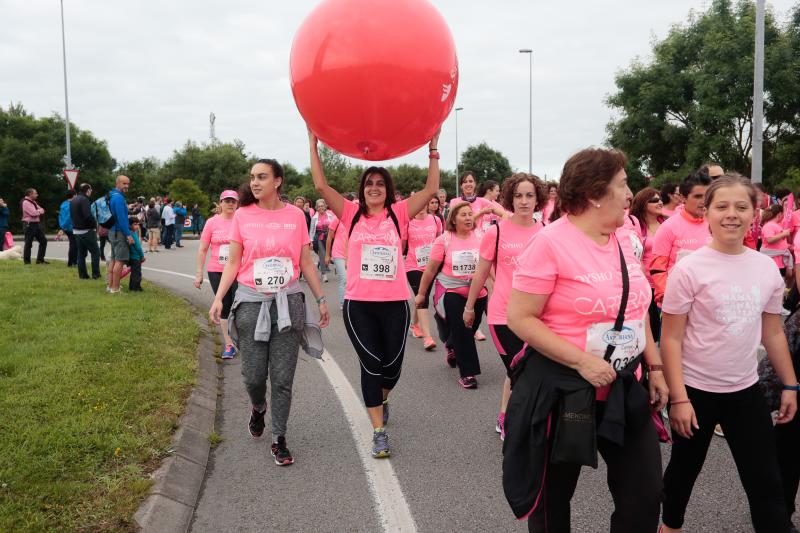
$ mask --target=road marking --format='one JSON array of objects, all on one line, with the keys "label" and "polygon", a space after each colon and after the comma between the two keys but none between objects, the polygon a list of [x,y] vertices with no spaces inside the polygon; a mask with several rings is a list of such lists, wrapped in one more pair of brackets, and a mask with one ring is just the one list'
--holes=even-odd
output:
[{"label": "road marking", "polygon": [[376,505],[378,517],[385,532],[402,532],[415,533],[417,528],[391,463],[389,459],[374,459],[365,444],[371,441],[373,430],[371,423],[361,400],[340,368],[328,351],[324,349],[323,358],[319,364],[335,392],[350,426],[351,432],[368,481],[370,492]]},{"label": "road marking", "polygon": [[[383,530],[388,533],[417,533],[417,528],[409,507],[389,459],[373,459],[365,443],[370,442],[373,431],[371,423],[361,400],[339,366],[327,350],[323,351],[323,360],[318,360],[321,368],[332,387],[347,419],[367,480],[369,489],[377,510],[379,520]],[[178,272],[150,267],[143,267],[141,269],[190,279],[194,279],[194,276]]]},{"label": "road marking", "polygon": [[[142,270],[146,270],[156,272],[174,275],[194,280],[195,276],[190,275],[177,272],[149,267],[144,267],[143,265]],[[203,282],[209,282],[208,278],[204,278]]]}]

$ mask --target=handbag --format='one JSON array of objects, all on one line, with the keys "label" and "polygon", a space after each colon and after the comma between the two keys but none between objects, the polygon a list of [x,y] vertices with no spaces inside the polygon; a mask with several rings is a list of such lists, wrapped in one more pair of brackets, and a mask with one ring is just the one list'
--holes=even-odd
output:
[{"label": "handbag", "polygon": [[14,247],[14,243],[13,236],[11,232],[7,231],[4,235],[4,249],[9,249]]}]

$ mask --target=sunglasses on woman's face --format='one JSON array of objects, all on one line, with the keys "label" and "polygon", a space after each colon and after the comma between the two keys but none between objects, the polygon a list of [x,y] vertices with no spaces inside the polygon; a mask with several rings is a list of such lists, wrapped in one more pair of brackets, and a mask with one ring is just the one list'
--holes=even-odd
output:
[{"label": "sunglasses on woman's face", "polygon": [[648,203],[654,204],[659,203],[662,201],[660,197],[654,197],[650,199],[649,198]]}]

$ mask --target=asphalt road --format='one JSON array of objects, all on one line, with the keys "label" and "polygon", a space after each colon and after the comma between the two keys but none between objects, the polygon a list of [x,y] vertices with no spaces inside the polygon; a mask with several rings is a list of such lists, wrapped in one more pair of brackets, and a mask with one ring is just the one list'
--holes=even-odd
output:
[{"label": "asphalt road", "polygon": [[[241,379],[239,358],[224,363],[224,391],[216,428],[225,440],[214,450],[192,526],[195,533],[275,531],[284,532],[400,531],[408,528],[385,523],[381,509],[394,506],[394,501],[376,501],[359,453],[372,445],[348,422],[335,390],[326,376],[326,362],[320,363],[301,353],[294,385],[294,396],[287,440],[296,462],[292,467],[275,467],[268,450],[268,438],[258,441],[251,438],[246,429],[250,409]],[[526,524],[516,521],[505,500],[501,485],[501,443],[494,429],[504,371],[490,340],[478,344],[482,368],[478,390],[465,391],[456,384],[457,372],[446,366],[441,346],[431,353],[424,352],[419,341],[409,337],[402,377],[391,398],[392,410],[389,432],[392,449],[391,465],[418,532],[492,531],[527,531]],[[724,439],[715,438],[689,504],[685,526],[687,532],[752,532],[746,498]],[[194,275],[197,241],[184,241],[185,248],[148,255],[143,271],[144,279],[163,285],[203,310],[209,308],[213,295],[206,282],[201,290],[194,289],[190,277]],[[573,530],[581,532],[607,531],[613,506],[605,481],[603,461],[597,470],[584,469],[572,504]],[[360,391],[358,362],[346,334],[338,307],[334,274],[324,287],[331,307],[331,324],[324,333],[326,348],[356,392]],[[65,243],[49,242],[48,257],[66,257]],[[136,295],[125,292],[122,296],[135,305]],[[669,459],[669,446],[663,446],[664,466]]]}]

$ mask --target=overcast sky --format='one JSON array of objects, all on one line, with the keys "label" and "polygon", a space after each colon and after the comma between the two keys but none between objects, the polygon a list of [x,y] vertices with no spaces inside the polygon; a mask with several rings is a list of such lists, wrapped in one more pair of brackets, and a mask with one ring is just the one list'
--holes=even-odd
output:
[{"label": "overcast sky", "polygon": [[[294,32],[318,2],[309,0],[231,1],[181,0],[64,0],[71,121],[107,141],[111,154],[121,162],[152,156],[163,160],[189,139],[204,143],[209,137],[209,112],[216,114],[216,135],[221,141],[242,140],[251,154],[290,162],[301,168],[308,166],[306,129],[292,99],[288,70],[289,52]],[[583,147],[602,144],[611,112],[603,102],[614,89],[613,76],[637,57],[647,58],[652,40],[664,38],[672,24],[684,22],[691,9],[705,9],[709,2],[682,0],[564,0],[556,1],[524,0],[432,0],[449,24],[459,53],[460,77],[456,105],[465,108],[459,114],[459,149],[484,141],[505,154],[515,169],[528,170],[528,60],[517,49],[533,48],[533,171],[555,179],[568,155]],[[0,106],[14,101],[38,116],[64,112],[60,11],[58,0],[0,0]],[[440,145],[443,167],[455,167],[455,126],[453,113],[443,126]],[[782,21],[793,1],[777,0],[770,2]],[[398,160],[428,165],[425,149]]]}]

